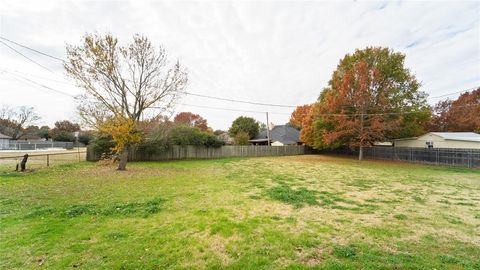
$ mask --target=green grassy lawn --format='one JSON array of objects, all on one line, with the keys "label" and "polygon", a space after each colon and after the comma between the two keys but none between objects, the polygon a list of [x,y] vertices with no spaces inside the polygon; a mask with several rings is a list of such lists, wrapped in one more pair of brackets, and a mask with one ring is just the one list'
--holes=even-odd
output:
[{"label": "green grassy lawn", "polygon": [[112,167],[86,163],[63,165],[27,173],[0,173],[0,269],[63,269],[68,268],[97,269],[389,269],[480,269],[480,171],[463,169],[365,161],[360,163],[349,159],[321,156],[293,156],[260,158],[138,163],[129,163],[127,172],[118,172]]}]

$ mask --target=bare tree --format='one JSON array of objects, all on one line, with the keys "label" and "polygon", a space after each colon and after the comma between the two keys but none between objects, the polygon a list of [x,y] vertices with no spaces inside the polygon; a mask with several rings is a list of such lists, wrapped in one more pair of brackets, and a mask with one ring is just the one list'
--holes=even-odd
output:
[{"label": "bare tree", "polygon": [[33,107],[29,107],[23,106],[13,108],[7,105],[3,105],[0,109],[0,132],[11,137],[15,140],[19,138],[25,132],[25,127],[32,124],[41,118],[35,112]]},{"label": "bare tree", "polygon": [[[156,109],[159,114],[172,108],[186,86],[187,82],[187,73],[180,65],[178,61],[171,67],[167,67],[167,54],[161,46],[156,49],[146,37],[138,35],[133,35],[133,42],[124,46],[120,45],[117,39],[109,34],[103,36],[96,34],[86,34],[81,45],[67,45],[67,52],[68,60],[64,65],[68,75],[76,81],[78,86],[86,90],[85,94],[78,98],[78,109],[80,116],[87,124],[98,129],[105,120],[113,118],[124,119],[138,123],[146,109]],[[124,170],[129,146],[132,142],[122,142],[117,150],[119,154],[119,170]]]}]

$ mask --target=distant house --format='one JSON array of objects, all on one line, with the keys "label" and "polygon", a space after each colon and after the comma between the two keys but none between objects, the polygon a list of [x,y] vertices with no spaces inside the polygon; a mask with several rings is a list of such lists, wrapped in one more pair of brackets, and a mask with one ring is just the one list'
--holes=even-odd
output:
[{"label": "distant house", "polygon": [[4,149],[8,149],[9,147],[10,142],[11,138],[11,137],[8,136],[0,133],[0,150]]},{"label": "distant house", "polygon": [[393,147],[405,147],[428,148],[457,148],[476,149],[480,149],[480,134],[472,132],[431,132],[424,135],[417,137],[398,139],[394,140]]},{"label": "distant house", "polygon": [[234,144],[234,141],[232,137],[231,138],[227,132],[223,132],[225,133],[222,133],[218,135],[217,136],[218,139],[223,141],[226,145],[230,145]]},{"label": "distant house", "polygon": [[19,139],[17,140],[23,140],[27,141],[28,139],[28,141],[32,140],[37,141],[45,141],[45,139],[44,139],[39,136],[35,134],[25,133],[27,134],[23,134],[17,138]]},{"label": "distant house", "polygon": [[[302,143],[300,140],[300,131],[290,126],[284,125],[279,125],[273,127],[270,131],[270,141],[272,146],[295,145],[301,145]],[[267,132],[265,129],[264,131],[260,132],[257,136],[248,141],[254,145],[268,145]]]}]

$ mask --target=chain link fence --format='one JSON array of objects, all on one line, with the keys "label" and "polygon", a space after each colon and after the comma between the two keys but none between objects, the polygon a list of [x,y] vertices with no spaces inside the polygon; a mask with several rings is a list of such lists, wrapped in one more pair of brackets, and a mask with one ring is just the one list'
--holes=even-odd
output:
[{"label": "chain link fence", "polygon": [[26,166],[26,170],[32,170],[66,164],[81,162],[86,160],[86,151],[83,149],[76,149],[78,150],[73,150],[58,152],[53,151],[45,153],[39,153],[34,151],[30,152],[26,151],[12,152],[0,152],[0,172],[8,172],[15,171],[16,167],[20,162],[23,158],[25,154],[29,154]]},{"label": "chain link fence", "polygon": [[[457,166],[471,168],[480,168],[480,149],[461,149],[439,148],[418,148],[396,147],[370,147],[364,149],[364,158],[367,159],[379,160],[402,161],[435,165],[448,166]],[[319,153],[336,154],[358,156],[358,150],[344,149],[335,149],[333,150],[323,150]]]},{"label": "chain link fence", "polygon": [[0,150],[37,150],[41,149],[60,148],[69,150],[74,148],[74,144],[73,142],[41,141],[27,141],[15,140],[11,140],[6,143],[0,145]]}]

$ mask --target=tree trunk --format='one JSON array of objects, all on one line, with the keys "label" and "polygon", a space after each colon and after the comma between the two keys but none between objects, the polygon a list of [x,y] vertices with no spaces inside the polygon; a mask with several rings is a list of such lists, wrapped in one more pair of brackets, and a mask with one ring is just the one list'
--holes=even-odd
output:
[{"label": "tree trunk", "polygon": [[360,144],[359,153],[359,157],[358,157],[360,161],[363,159],[363,143],[364,121],[364,106],[362,106],[362,109],[360,121]]},{"label": "tree trunk", "polygon": [[128,157],[129,147],[125,146],[121,153],[120,153],[118,157],[119,161],[118,167],[117,170],[126,170],[126,168]]}]

